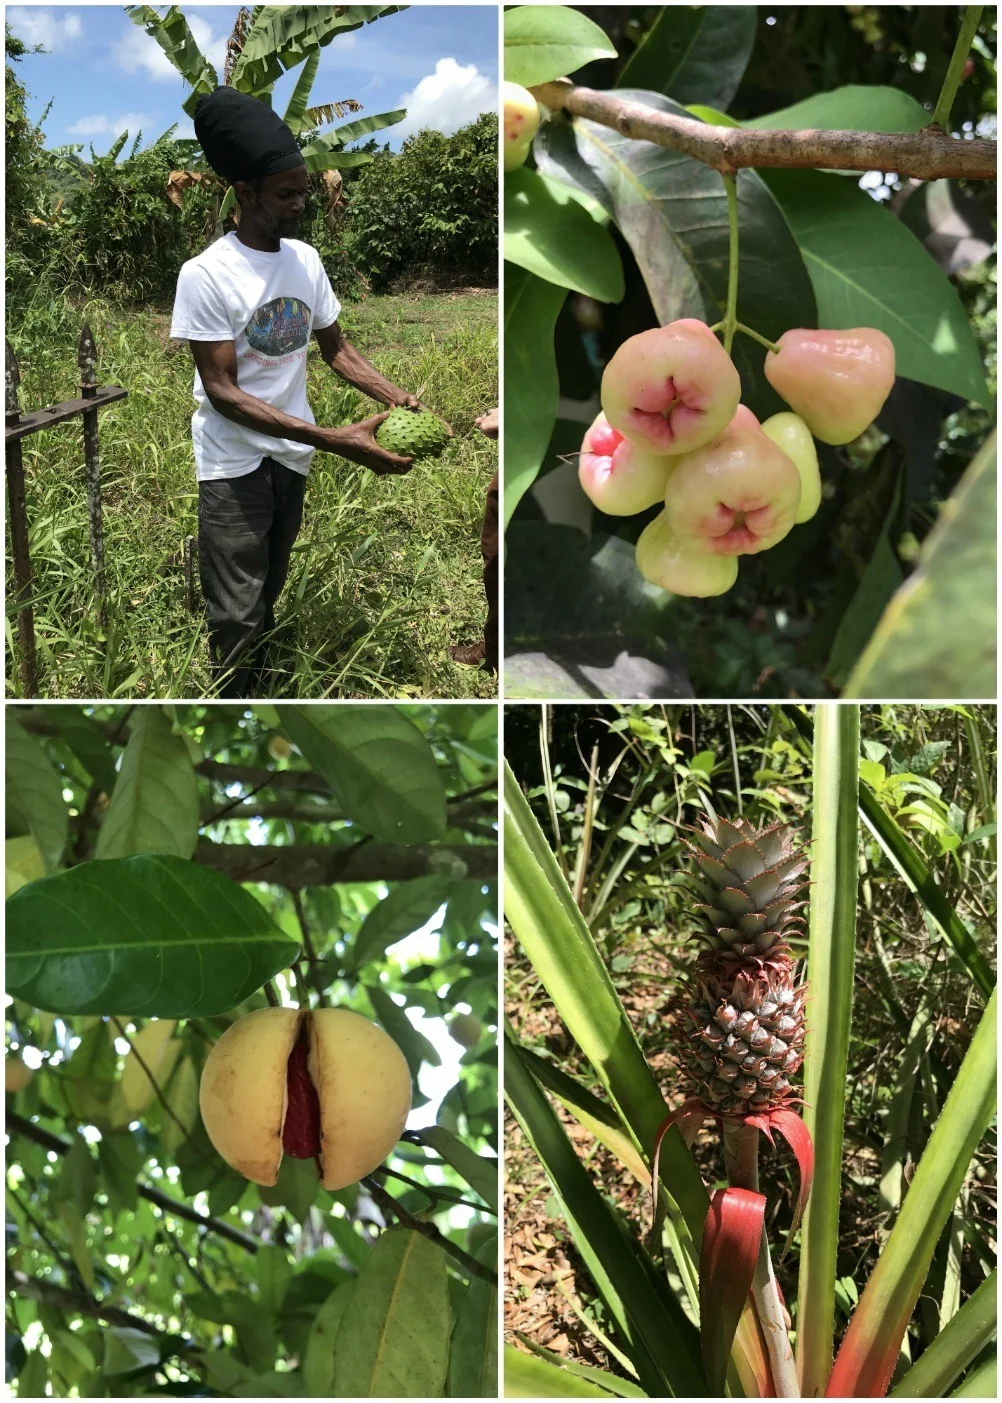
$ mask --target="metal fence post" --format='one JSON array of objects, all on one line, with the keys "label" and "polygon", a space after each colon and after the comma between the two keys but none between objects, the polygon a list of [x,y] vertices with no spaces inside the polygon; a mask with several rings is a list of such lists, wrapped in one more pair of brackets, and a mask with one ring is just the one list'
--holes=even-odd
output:
[{"label": "metal fence post", "polygon": [[[19,666],[23,696],[30,697],[37,696],[37,665],[33,607],[31,601],[34,583],[30,552],[22,449],[20,438],[6,442],[6,479],[8,496],[9,520],[18,606],[17,617],[17,630],[20,653]],[[8,427],[20,420],[19,395],[20,375],[18,361],[9,342],[5,337],[5,421]]]}]

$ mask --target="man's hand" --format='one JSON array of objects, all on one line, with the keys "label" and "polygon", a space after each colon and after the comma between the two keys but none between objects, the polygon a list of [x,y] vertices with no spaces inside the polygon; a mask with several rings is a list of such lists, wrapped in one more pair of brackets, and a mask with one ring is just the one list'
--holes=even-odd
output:
[{"label": "man's hand", "polygon": [[353,424],[337,428],[318,428],[319,449],[339,455],[368,468],[379,475],[408,473],[413,465],[413,459],[392,453],[383,448],[375,438],[375,432],[388,416],[388,411]]},{"label": "man's hand", "polygon": [[497,407],[478,417],[475,421],[477,428],[489,438],[496,440],[499,435],[499,412]]}]

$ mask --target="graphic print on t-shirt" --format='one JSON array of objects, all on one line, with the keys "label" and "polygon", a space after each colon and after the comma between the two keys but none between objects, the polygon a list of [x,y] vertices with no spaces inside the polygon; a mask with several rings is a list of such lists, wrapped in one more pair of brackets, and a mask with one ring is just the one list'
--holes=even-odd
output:
[{"label": "graphic print on t-shirt", "polygon": [[310,332],[311,308],[299,298],[282,297],[265,304],[257,310],[245,329],[245,334],[252,349],[272,357],[281,357],[308,346]]}]

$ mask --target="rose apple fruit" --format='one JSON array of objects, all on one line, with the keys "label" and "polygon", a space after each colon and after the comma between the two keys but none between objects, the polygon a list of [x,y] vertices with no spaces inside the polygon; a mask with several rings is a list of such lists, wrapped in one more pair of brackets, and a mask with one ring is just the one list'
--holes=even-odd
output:
[{"label": "rose apple fruit", "polygon": [[605,368],[601,389],[601,405],[610,425],[639,446],[661,455],[679,455],[699,448],[724,429],[736,411],[740,396],[740,378],[732,361],[707,325],[695,319],[684,319],[636,335],[621,344]]},{"label": "rose apple fruit", "polygon": [[666,514],[674,534],[710,554],[729,555],[754,554],[773,546],[787,534],[796,521],[801,495],[800,475],[793,461],[764,434],[755,416],[746,406],[740,405],[727,428],[708,444],[684,456],[672,471],[666,494]]},{"label": "rose apple fruit", "polygon": [[578,463],[578,473],[581,486],[594,505],[609,515],[624,516],[639,513],[663,500],[670,470],[676,459],[654,454],[632,442],[611,426],[603,413],[599,414],[585,434]]},{"label": "rose apple fruit", "polygon": [[738,570],[737,557],[707,553],[689,541],[684,541],[675,535],[663,510],[644,530],[637,541],[635,558],[638,569],[649,582],[680,596],[707,597],[723,594],[731,588],[737,579]]},{"label": "rose apple fruit", "polygon": [[503,82],[502,87],[503,117],[503,165],[505,171],[511,171],[523,165],[540,122],[540,112],[535,100],[526,88],[512,82]]},{"label": "rose apple fruit", "polygon": [[893,343],[883,332],[868,327],[845,330],[790,329],[777,341],[778,351],[766,353],[764,369],[770,384],[817,438],[830,445],[843,445],[855,439],[873,422],[887,398],[895,379],[895,356]]},{"label": "rose apple fruit", "polygon": [[762,430],[794,463],[801,477],[801,497],[796,519],[796,524],[802,524],[814,516],[820,504],[822,489],[816,445],[808,427],[799,416],[790,412],[782,412],[772,416],[761,424]]}]

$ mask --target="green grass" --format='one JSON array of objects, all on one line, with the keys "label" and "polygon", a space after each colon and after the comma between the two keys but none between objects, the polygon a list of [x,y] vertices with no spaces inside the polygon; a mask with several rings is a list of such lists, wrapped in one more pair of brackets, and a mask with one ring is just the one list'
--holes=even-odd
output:
[{"label": "green grass", "polygon": [[[475,430],[474,419],[497,404],[497,298],[491,291],[420,296],[373,296],[342,311],[342,323],[350,339],[390,378],[415,393],[454,426],[455,436],[441,459],[418,463],[406,477],[382,478],[332,455],[316,453],[308,485],[303,526],[277,612],[284,695],[298,697],[490,697],[496,681],[484,672],[450,663],[447,645],[482,638],[485,613],[479,541],[487,485],[497,466],[497,446]],[[100,412],[100,443],[108,588],[108,630],[99,629],[90,562],[80,419],[27,438],[23,445],[36,603],[39,692],[42,697],[195,697],[209,694],[207,641],[201,616],[186,611],[180,558],[185,537],[197,532],[197,494],[190,431],[193,365],[187,345],[169,341],[169,313],[91,300],[82,305],[40,289],[19,295],[8,333],[20,360],[22,411],[78,396],[76,346],[82,322],[88,319],[98,345],[100,382],[128,388],[129,398]],[[379,408],[330,373],[312,342],[308,363],[308,396],[318,424],[336,425],[365,417]],[[8,693],[19,696],[18,655],[8,548]]]}]

